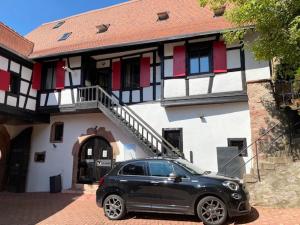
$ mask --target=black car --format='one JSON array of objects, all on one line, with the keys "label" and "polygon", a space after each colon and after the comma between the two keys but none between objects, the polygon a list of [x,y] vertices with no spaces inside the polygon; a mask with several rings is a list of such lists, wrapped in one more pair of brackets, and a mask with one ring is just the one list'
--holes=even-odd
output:
[{"label": "black car", "polygon": [[146,212],[169,213],[196,215],[206,224],[211,225],[217,225],[225,223],[228,217],[232,217],[244,215],[249,213],[251,209],[249,202],[249,195],[244,186],[239,180],[231,178],[214,175],[207,171],[202,171],[194,165],[183,159],[176,159],[154,158],[150,159],[131,160],[115,164],[115,166],[105,177],[101,178],[97,192],[97,205],[104,208],[105,215],[112,220],[118,220],[124,217],[127,212]]}]

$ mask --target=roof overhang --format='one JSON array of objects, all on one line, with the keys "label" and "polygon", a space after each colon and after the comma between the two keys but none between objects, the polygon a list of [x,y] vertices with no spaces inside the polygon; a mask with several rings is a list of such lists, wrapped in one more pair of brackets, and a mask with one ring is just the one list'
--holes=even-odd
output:
[{"label": "roof overhang", "polygon": [[153,44],[163,42],[168,42],[190,38],[197,37],[214,35],[227,32],[240,30],[243,29],[251,29],[255,27],[254,25],[250,25],[248,26],[219,30],[215,30],[211,31],[194,33],[183,35],[159,38],[155,39],[139,41],[135,42],[126,43],[122,43],[113,45],[101,46],[95,48],[77,49],[79,50],[61,52],[57,53],[49,54],[41,56],[33,57],[28,56],[30,59],[35,60],[50,58],[61,57],[69,55],[77,55],[83,53],[90,53],[99,51],[119,48],[135,46],[140,45]]}]

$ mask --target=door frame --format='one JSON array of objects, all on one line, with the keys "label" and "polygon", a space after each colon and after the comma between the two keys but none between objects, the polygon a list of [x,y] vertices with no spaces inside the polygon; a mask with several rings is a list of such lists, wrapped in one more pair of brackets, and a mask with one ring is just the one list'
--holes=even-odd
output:
[{"label": "door frame", "polygon": [[[79,171],[80,166],[79,163],[80,163],[82,151],[86,151],[86,149],[84,149],[85,145],[86,144],[91,141],[96,139],[103,140],[107,145],[110,149],[108,150],[112,151],[108,154],[111,156],[107,159],[110,160],[111,160],[111,168],[113,164],[113,151],[112,147],[109,142],[109,141],[104,138],[105,137],[97,136],[92,136],[94,137],[87,138],[82,144],[78,153],[78,162],[77,179],[77,183],[80,183],[85,184],[84,182],[80,181],[79,177],[80,169]],[[96,172],[95,170],[97,169],[95,164],[96,162],[94,161],[93,169],[95,173]],[[92,154],[94,158],[94,151]],[[92,183],[96,183],[98,181],[96,181]]]},{"label": "door frame", "polygon": [[77,137],[72,149],[73,161],[72,185],[72,189],[76,189],[77,182],[78,162],[78,158],[80,149],[83,143],[88,139],[94,137],[101,137],[107,140],[112,148],[113,160],[113,162],[115,162],[118,155],[120,155],[120,151],[116,140],[111,131],[107,130],[103,127],[93,127],[91,128],[87,128],[86,132],[81,135],[81,136]]}]

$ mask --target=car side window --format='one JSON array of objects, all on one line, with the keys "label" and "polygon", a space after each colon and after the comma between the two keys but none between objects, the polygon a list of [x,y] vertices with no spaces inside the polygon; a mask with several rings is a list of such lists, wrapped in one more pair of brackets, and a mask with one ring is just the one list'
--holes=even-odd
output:
[{"label": "car side window", "polygon": [[120,170],[119,174],[124,175],[131,175],[142,176],[146,175],[145,168],[146,165],[145,162],[133,162],[135,163],[130,163],[126,165]]},{"label": "car side window", "polygon": [[177,165],[173,165],[175,174],[178,176],[180,176],[182,178],[187,178],[188,176],[187,175],[182,168],[181,168]]},{"label": "car side window", "polygon": [[149,163],[148,161],[150,175],[152,176],[165,177],[169,177],[170,174],[174,172],[174,170],[172,164],[166,161],[150,161]]}]

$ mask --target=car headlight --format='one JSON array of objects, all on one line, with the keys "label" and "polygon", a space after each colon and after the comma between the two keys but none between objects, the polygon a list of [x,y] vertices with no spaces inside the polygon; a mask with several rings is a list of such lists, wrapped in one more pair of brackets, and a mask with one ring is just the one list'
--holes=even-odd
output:
[{"label": "car headlight", "polygon": [[238,191],[239,189],[239,184],[235,183],[237,182],[229,181],[224,181],[222,184],[226,187],[233,191]]}]

